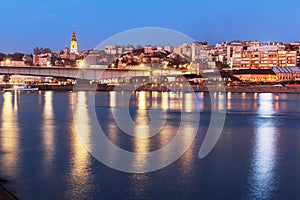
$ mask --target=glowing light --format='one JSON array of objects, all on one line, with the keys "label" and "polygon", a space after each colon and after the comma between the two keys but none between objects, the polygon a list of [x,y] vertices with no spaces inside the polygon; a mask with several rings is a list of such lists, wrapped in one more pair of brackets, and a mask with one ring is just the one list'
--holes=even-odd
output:
[{"label": "glowing light", "polygon": [[81,69],[84,65],[84,61],[81,60],[79,63],[79,67],[80,65]]},{"label": "glowing light", "polygon": [[46,62],[47,67],[50,67],[51,66],[51,62],[49,61]]},{"label": "glowing light", "polygon": [[5,61],[6,65],[9,66],[10,66],[11,62],[11,61],[8,57]]}]

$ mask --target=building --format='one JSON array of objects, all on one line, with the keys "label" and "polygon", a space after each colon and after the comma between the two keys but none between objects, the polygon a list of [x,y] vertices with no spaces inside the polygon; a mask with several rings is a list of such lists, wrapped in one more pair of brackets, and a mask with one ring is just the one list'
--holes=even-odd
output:
[{"label": "building", "polygon": [[116,45],[107,45],[105,48],[105,53],[108,54],[112,55],[116,55],[118,51],[117,52],[118,48]]},{"label": "building", "polygon": [[271,43],[267,45],[253,46],[248,47],[247,50],[252,51],[261,51],[259,52],[263,51],[265,52],[268,51],[276,51],[285,50],[285,45],[284,45],[281,43]]},{"label": "building", "polygon": [[8,59],[4,60],[6,61],[1,61],[0,64],[2,66],[12,66],[16,67],[14,66],[21,67],[25,67],[26,65],[24,61],[16,61]]},{"label": "building", "polygon": [[174,53],[185,56],[187,59],[188,57],[191,62],[192,54],[192,46],[191,44],[187,44],[185,43],[173,49]]},{"label": "building", "polygon": [[262,82],[274,82],[272,83],[279,82],[300,81],[300,68],[298,67],[292,66],[294,67],[288,67],[276,66],[268,69],[246,69],[232,70],[232,75],[237,78],[241,81],[252,83],[256,83],[258,84]]},{"label": "building", "polygon": [[70,53],[73,53],[78,54],[78,49],[77,45],[78,45],[77,43],[76,32],[74,27],[73,26],[72,38],[70,42]]},{"label": "building", "polygon": [[232,75],[240,80],[240,81],[245,82],[253,83],[270,82],[276,82],[278,79],[275,72],[271,69],[241,69],[239,70],[234,70],[232,71]]},{"label": "building", "polygon": [[43,53],[39,54],[34,54],[33,57],[33,64],[36,66],[51,66],[52,57],[52,53]]},{"label": "building", "polygon": [[298,67],[281,67],[275,66],[277,67],[272,67],[272,69],[276,74],[278,82],[279,81],[300,81],[300,68]]},{"label": "building", "polygon": [[245,51],[241,51],[241,62],[239,63],[235,62],[233,66],[233,68],[245,68],[249,69],[251,68],[260,69],[258,68],[266,69],[275,66],[287,67],[292,66],[297,66],[297,55],[298,57],[297,51],[284,51],[286,50],[280,51],[255,51],[243,50]]}]

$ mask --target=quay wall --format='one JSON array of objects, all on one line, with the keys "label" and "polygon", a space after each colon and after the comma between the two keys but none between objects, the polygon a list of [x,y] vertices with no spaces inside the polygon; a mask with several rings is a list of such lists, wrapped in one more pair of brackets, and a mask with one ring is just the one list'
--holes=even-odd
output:
[{"label": "quay wall", "polygon": [[[206,92],[210,91],[215,92],[220,92],[245,93],[300,93],[300,85],[294,85],[296,86],[291,85],[282,87],[281,86],[265,85],[241,86],[229,86],[223,87],[213,86],[209,87],[209,91],[207,86],[194,85],[186,86],[174,86],[170,87],[162,86],[154,86],[148,85],[144,86],[124,85],[112,85],[82,84],[77,85],[42,85],[34,86],[39,88],[39,90],[43,91],[47,91],[51,90],[56,91],[104,91],[152,91],[165,92],[169,91],[180,92],[182,91],[187,92]],[[12,85],[0,85],[0,91],[6,88],[12,87]]]}]

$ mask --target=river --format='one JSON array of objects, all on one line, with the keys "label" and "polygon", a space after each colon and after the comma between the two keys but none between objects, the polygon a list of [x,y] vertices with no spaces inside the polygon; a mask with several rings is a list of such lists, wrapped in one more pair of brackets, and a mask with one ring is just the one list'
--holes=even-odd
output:
[{"label": "river", "polygon": [[[246,93],[228,93],[226,105],[227,109],[225,123],[220,137],[213,149],[206,157],[199,159],[198,154],[211,119],[211,102],[209,93],[179,93],[137,92],[131,95],[130,102],[122,101],[122,96],[126,96],[126,92],[95,92],[95,112],[100,125],[109,140],[123,149],[140,153],[148,153],[166,146],[176,135],[179,126],[183,126],[184,139],[177,146],[188,145],[187,151],[178,159],[161,169],[145,173],[129,173],[116,170],[99,161],[87,150],[89,145],[97,145],[97,141],[92,140],[91,116],[86,108],[90,92],[62,92],[46,91],[33,93],[13,93],[7,92],[0,94],[0,177],[9,180],[4,185],[18,197],[25,200],[46,199],[300,199],[300,193],[300,127],[300,94]],[[135,123],[144,128],[149,121],[149,108],[156,108],[163,114],[165,121],[163,128],[159,133],[151,138],[137,139],[126,134],[119,128],[114,114],[115,110],[124,107],[128,107],[129,113]],[[191,115],[185,120],[192,123],[180,124],[182,112],[188,113],[199,113],[199,123]],[[134,167],[138,168],[148,164],[147,161],[137,158],[133,163]],[[112,160],[119,158],[114,152],[105,152]],[[83,132],[85,138],[81,135],[77,132]],[[192,136],[193,131],[198,135]]]}]

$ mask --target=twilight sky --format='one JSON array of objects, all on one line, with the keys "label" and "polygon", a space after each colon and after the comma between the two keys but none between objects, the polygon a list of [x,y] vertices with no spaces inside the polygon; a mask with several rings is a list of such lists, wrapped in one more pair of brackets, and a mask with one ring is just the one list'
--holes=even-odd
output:
[{"label": "twilight sky", "polygon": [[300,40],[300,17],[299,12],[300,0],[287,0],[283,1],[273,0],[211,0],[207,1],[199,0],[152,0],[148,1],[124,0],[10,0],[1,0],[0,5],[1,26],[0,31],[0,52],[11,53],[15,52],[32,53],[34,47],[50,47],[53,51],[64,48],[68,44],[71,38],[72,27],[76,26],[79,49],[91,49],[104,40],[113,35],[130,29],[144,27],[160,27],[172,29],[183,33],[199,41],[207,41],[212,44],[222,41],[241,40],[258,40],[263,42],[274,41],[292,42]]}]

